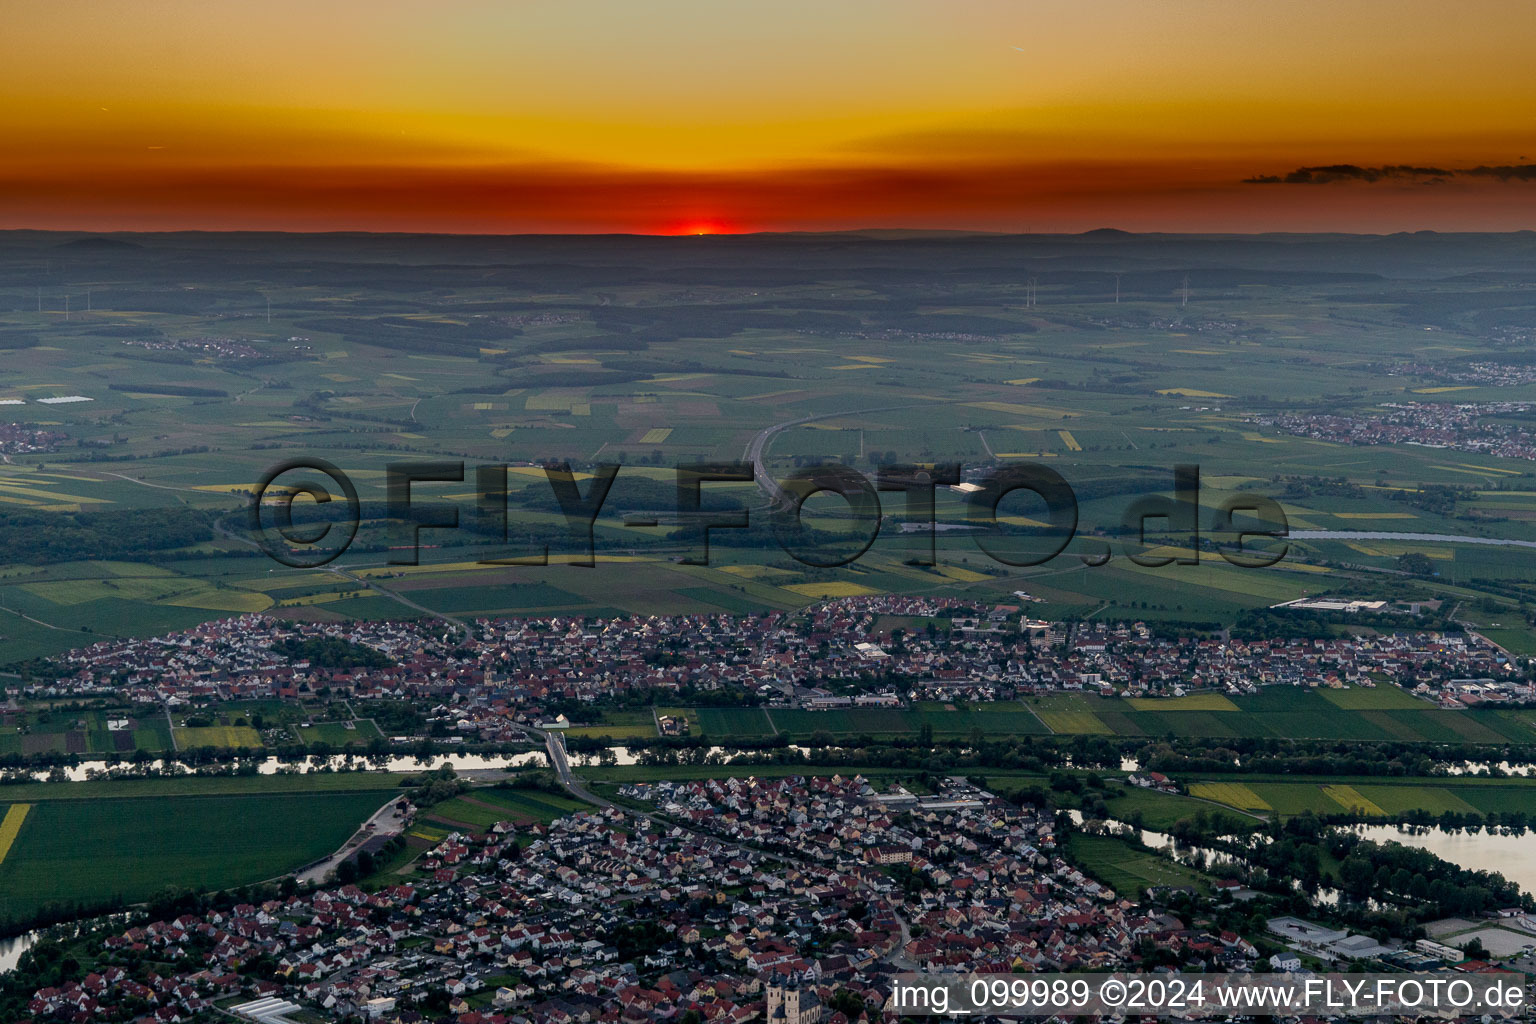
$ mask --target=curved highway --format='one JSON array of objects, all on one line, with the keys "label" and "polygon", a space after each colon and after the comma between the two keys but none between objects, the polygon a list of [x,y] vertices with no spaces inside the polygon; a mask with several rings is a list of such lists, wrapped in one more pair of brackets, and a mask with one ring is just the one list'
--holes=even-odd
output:
[{"label": "curved highway", "polygon": [[1474,544],[1531,548],[1536,548],[1536,541],[1504,538],[1476,537],[1452,534],[1395,532],[1391,531],[1331,530],[1295,530],[1288,534],[1288,539],[1307,540],[1385,540]]},{"label": "curved highway", "polygon": [[769,472],[766,463],[766,452],[769,444],[776,435],[790,428],[821,420],[911,408],[909,403],[812,415],[769,426],[755,435],[745,451],[746,461],[752,462],[755,482],[768,498],[770,509],[792,504],[791,498]]}]

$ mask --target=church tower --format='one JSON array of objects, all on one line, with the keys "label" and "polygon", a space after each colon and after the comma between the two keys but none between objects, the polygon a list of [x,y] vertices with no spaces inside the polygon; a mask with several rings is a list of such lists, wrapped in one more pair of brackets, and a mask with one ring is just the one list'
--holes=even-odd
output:
[{"label": "church tower", "polygon": [[823,1016],[823,1007],[815,993],[802,988],[798,978],[781,983],[772,983],[765,987],[766,997],[765,1017],[768,1024],[819,1024]]}]

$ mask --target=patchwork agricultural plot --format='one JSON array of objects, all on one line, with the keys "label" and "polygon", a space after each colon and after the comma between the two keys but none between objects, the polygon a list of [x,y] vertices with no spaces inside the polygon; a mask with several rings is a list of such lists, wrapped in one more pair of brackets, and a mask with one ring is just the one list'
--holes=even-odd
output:
[{"label": "patchwork agricultural plot", "polygon": [[1448,812],[1456,814],[1481,814],[1529,811],[1536,806],[1536,783],[1525,779],[1391,779],[1358,778],[1350,779],[1304,781],[1252,780],[1241,783],[1210,779],[1189,782],[1188,795],[1253,813],[1288,817],[1308,812],[1319,815],[1350,815],[1362,819],[1379,818],[1398,819],[1415,812],[1436,816]]},{"label": "patchwork agricultural plot", "polygon": [[[1254,421],[1255,411],[1347,394],[1348,412],[1363,416],[1387,401],[1484,400],[1531,400],[1536,384],[1482,387],[1440,381],[1464,362],[1502,358],[1477,317],[1506,314],[1515,298],[1493,287],[1470,297],[1438,283],[1380,302],[1375,277],[1417,271],[1429,240],[1398,238],[1376,250],[1368,273],[1333,240],[1258,241],[1221,274],[1246,284],[1196,289],[1189,305],[1172,304],[1164,279],[1223,255],[1211,240],[1031,238],[943,243],[946,274],[978,275],[967,293],[919,301],[934,252],[886,238],[848,237],[835,252],[795,239],[726,241],[746,293],[716,282],[676,240],[569,241],[544,265],[574,268],[550,290],[492,283],[531,256],[510,239],[420,239],[424,261],[403,266],[384,240],[146,237],[127,255],[11,235],[0,254],[0,330],[17,339],[0,373],[5,415],[63,436],[55,450],[13,454],[0,464],[0,515],[15,548],[0,546],[0,665],[20,663],[112,635],[153,635],[218,617],[258,611],[310,620],[791,610],[837,594],[938,593],[1004,602],[1025,585],[1043,616],[1222,624],[1283,601],[1355,585],[1447,602],[1515,654],[1536,652],[1520,601],[1536,597],[1536,552],[1456,542],[1525,537],[1536,518],[1536,475],[1529,460],[1405,445],[1358,446],[1305,438]],[[825,458],[871,473],[880,461],[1053,466],[1079,494],[1081,537],[1050,564],[1019,567],[989,559],[964,528],[939,534],[937,567],[916,567],[895,495],[881,496],[888,521],[856,564],[818,571],[778,550],[756,484],[710,483],[711,500],[748,509],[747,529],[713,531],[710,565],[684,565],[672,467],[679,462],[734,460],[764,432],[763,467],[776,477]],[[1090,570],[1077,556],[1098,553],[1133,495],[1165,492],[1175,463],[1200,464],[1204,506],[1273,490],[1295,530],[1412,530],[1450,540],[1293,536],[1285,561],[1264,571],[1236,569],[1208,551],[1199,565],[1137,566],[1113,543],[1110,563]],[[243,521],[253,485],[275,460],[300,452],[333,461],[356,484],[365,515],[355,548],[327,570],[287,569],[253,555]],[[551,549],[549,566],[480,564],[509,552],[483,533],[428,530],[420,566],[388,566],[382,511],[388,462],[447,451],[470,462],[464,482],[422,486],[423,498],[456,505],[467,524],[474,510],[473,465],[508,461],[508,536],[532,534]],[[537,460],[571,460],[583,485],[597,461],[624,464],[593,529],[597,566],[571,569],[574,545]],[[99,302],[87,312],[38,311],[28,273],[50,258],[91,282]],[[1518,253],[1439,240],[1436,266],[1518,265]],[[1049,299],[1021,314],[1017,276],[998,266],[1027,267]],[[967,526],[966,500],[941,487],[936,515],[945,526]],[[1040,509],[1017,495],[998,510],[1014,530],[1039,522]],[[1058,716],[1056,732],[1119,732],[1121,723]],[[339,294],[304,269],[318,259],[355,283]],[[231,335],[245,359],[211,354],[187,340]],[[1417,552],[1434,571],[1399,578],[1378,572]],[[49,548],[42,537],[63,523],[72,543]],[[1106,305],[1104,282],[1122,276],[1121,302]],[[1085,276],[1051,277],[1066,253]],[[1312,269],[1303,280],[1289,270],[1301,252]],[[446,273],[446,266],[482,267],[485,276]],[[1385,362],[1414,368],[1386,377]]]},{"label": "patchwork agricultural plot", "polygon": [[[738,739],[759,740],[782,734],[800,742],[819,732],[835,737],[915,738],[926,728],[937,739],[1055,734],[1188,739],[1275,738],[1480,744],[1536,744],[1536,724],[1519,711],[1445,710],[1392,687],[1355,690],[1312,690],[1294,687],[1267,687],[1252,695],[1199,694],[1175,698],[1106,698],[1080,693],[1054,693],[1005,702],[958,705],[923,701],[906,708],[852,708],[829,710],[770,708],[713,708],[669,709],[687,716],[696,734],[719,741]],[[642,722],[629,726],[589,726],[571,730],[572,735],[625,737],[656,734]]]},{"label": "patchwork agricultural plot", "polygon": [[1054,733],[1185,739],[1277,738],[1323,740],[1394,741],[1421,743],[1536,744],[1536,731],[1520,712],[1489,710],[1445,710],[1391,686],[1341,690],[1271,686],[1249,696],[1197,695],[1182,698],[1130,700],[1067,694],[1042,695],[1025,702]]},{"label": "patchwork agricultural plot", "polygon": [[[1536,653],[1536,551],[1516,546],[1536,525],[1536,457],[1520,451],[1536,389],[1531,374],[1504,370],[1528,346],[1530,243],[1519,237],[1255,238],[1244,243],[1152,236],[889,237],[854,232],[837,238],[721,238],[705,260],[693,240],[124,236],[111,240],[12,233],[0,241],[0,410],[0,668],[7,698],[53,671],[48,658],[110,638],[157,635],[245,613],[326,625],[405,618],[479,631],[479,619],[550,618],[551,636],[582,635],[609,617],[787,613],[783,629],[804,629],[799,610],[838,596],[929,595],[1051,622],[1134,623],[1161,637],[1368,636],[1430,624],[1476,630],[1499,646],[1499,666]],[[747,706],[622,709],[546,691],[573,718],[572,741],[653,739],[656,713],[678,713],[708,743],[1021,740],[1096,737],[1210,747],[1241,739],[1536,747],[1536,712],[1444,709],[1413,697],[1376,672],[1378,685],[1128,700],[1062,692],[982,704],[953,699],[825,711]],[[332,848],[388,794],[362,780],[14,786],[0,824],[0,914],[21,918],[46,903],[141,898],[166,884],[221,886],[273,876]],[[128,758],[180,750],[318,744],[337,750],[444,732],[439,703],[358,697],[349,678],[316,676],[281,700],[172,707],[99,696],[68,706],[33,692],[0,714],[0,758]],[[1112,814],[1162,828],[1204,811],[1242,821],[1310,812],[1381,820],[1409,814],[1530,810],[1532,789],[1453,779],[1242,777],[1187,778],[1188,794],[1153,793],[1112,782],[1096,791]],[[937,487],[933,544],[901,494],[881,491],[878,530],[866,539],[833,495],[807,502],[803,519],[826,544],[862,548],[846,565],[814,565],[786,550],[758,480],[714,480],[700,488],[702,511],[743,511],[746,524],[700,534],[680,504],[675,465],[747,459],[762,479],[831,462],[874,479],[880,465],[960,463],[965,485]],[[247,518],[255,485],[272,466],[298,456],[328,460],[358,489],[360,523],[353,547],[323,568],[289,568],[259,553]],[[412,828],[411,848],[500,821],[547,821],[582,805],[538,790],[478,789],[431,807]],[[1139,565],[1124,517],[1133,502],[1169,495],[1175,465],[1199,466],[1200,538],[1160,537],[1200,564]],[[973,495],[990,469],[1056,471],[1076,494],[1077,537],[1039,565],[1045,507],[1025,490],[999,499],[995,531]],[[460,528],[423,528],[414,561],[387,527],[388,465],[418,459],[465,461],[461,478],[419,481],[412,501],[452,507]],[[1262,570],[1229,565],[1211,514],[1256,497],[1280,503],[1290,531],[1283,560]],[[1206,880],[1116,841],[1079,836],[1073,852],[1125,892]],[[1409,405],[1434,444],[1448,434],[1434,405],[1503,403],[1454,436],[1493,439],[1486,447],[1377,442],[1383,408]],[[584,496],[606,463],[621,467],[589,532],[571,527],[541,462],[568,462]],[[1413,610],[1383,617],[1337,611],[1306,618],[1275,606],[1313,598],[1379,598]],[[878,615],[873,640],[956,628],[949,616]],[[605,778],[708,776],[721,767],[579,766]],[[90,309],[39,307],[39,266],[58,295],[90,288]],[[478,470],[507,464],[505,495],[489,494]],[[527,669],[477,665],[516,693]],[[686,651],[653,651],[646,672],[686,664]],[[341,498],[336,483],[300,473],[268,498],[308,481]],[[166,668],[160,651],[109,681]],[[305,498],[294,515],[305,523],[327,514]],[[701,703],[703,689],[660,700]]]},{"label": "patchwork agricultural plot", "polygon": [[23,824],[31,808],[31,804],[15,803],[7,806],[3,820],[0,820],[0,863],[3,863],[20,832]]},{"label": "patchwork agricultural plot", "polygon": [[294,730],[300,741],[308,744],[322,742],[339,749],[355,744],[366,746],[372,741],[382,739],[382,734],[374,722],[366,720],[361,721],[323,722],[294,725]]},{"label": "patchwork agricultural plot", "polygon": [[352,790],[307,786],[296,792],[260,792],[260,786],[243,785],[244,792],[219,792],[218,780],[190,780],[173,789],[202,792],[192,795],[169,795],[168,784],[103,783],[96,786],[97,797],[71,792],[92,784],[46,784],[27,788],[30,803],[10,803],[0,827],[0,915],[7,921],[22,920],[49,904],[100,906],[116,900],[141,901],[171,885],[199,889],[232,887],[278,876],[339,847],[391,794],[386,779],[351,779]]},{"label": "patchwork agricultural plot", "polygon": [[147,713],[142,709],[115,708],[70,710],[44,710],[0,712],[0,754],[72,753],[90,755],[126,754],[139,750],[156,753],[171,749],[170,729],[163,713]]},{"label": "patchwork agricultural plot", "polygon": [[966,738],[978,733],[990,737],[1046,734],[1047,728],[1031,710],[1018,703],[956,705],[933,702],[919,702],[908,707],[815,710],[780,708],[699,708],[675,709],[695,724],[696,733],[712,740],[763,739],[782,734],[793,741],[805,741],[820,733],[839,739],[866,736],[877,739],[916,738],[926,730],[936,739]]},{"label": "patchwork agricultural plot", "polygon": [[1147,889],[1153,887],[1190,887],[1200,891],[1208,891],[1212,880],[1210,876],[1150,852],[1138,850],[1125,841],[1115,837],[1073,833],[1068,840],[1068,847],[1075,862],[1081,864],[1088,873],[1111,887],[1119,894],[1132,899],[1143,898]]},{"label": "patchwork agricultural plot", "polygon": [[450,801],[430,807],[421,820],[428,826],[434,825],[482,833],[498,822],[512,822],[518,824],[545,823],[580,810],[591,810],[590,806],[567,796],[538,790],[493,787],[475,789]]}]

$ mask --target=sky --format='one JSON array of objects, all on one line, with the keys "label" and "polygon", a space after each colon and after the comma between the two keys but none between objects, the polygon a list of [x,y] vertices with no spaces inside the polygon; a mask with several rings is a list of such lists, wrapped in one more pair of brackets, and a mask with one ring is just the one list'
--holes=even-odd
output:
[{"label": "sky", "polygon": [[895,227],[997,231],[1351,231],[1536,229],[1536,4],[1509,2],[1183,0],[870,0],[558,0],[265,0],[261,3],[156,0],[8,0],[0,55],[0,228],[702,233]]}]

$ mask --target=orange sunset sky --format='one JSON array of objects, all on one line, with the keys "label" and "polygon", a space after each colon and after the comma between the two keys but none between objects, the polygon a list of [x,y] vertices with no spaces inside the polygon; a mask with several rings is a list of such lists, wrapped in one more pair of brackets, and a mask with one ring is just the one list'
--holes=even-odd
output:
[{"label": "orange sunset sky", "polygon": [[1536,229],[1536,4],[1375,0],[1018,2],[569,0],[550,2],[453,0],[116,2],[9,0],[0,37],[0,228],[383,230],[478,232],[701,232],[896,227],[1075,232],[1102,226],[1165,231]]}]

